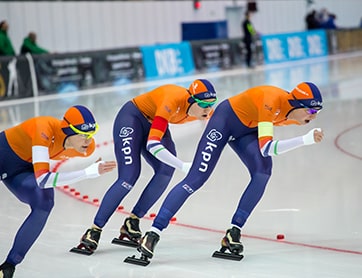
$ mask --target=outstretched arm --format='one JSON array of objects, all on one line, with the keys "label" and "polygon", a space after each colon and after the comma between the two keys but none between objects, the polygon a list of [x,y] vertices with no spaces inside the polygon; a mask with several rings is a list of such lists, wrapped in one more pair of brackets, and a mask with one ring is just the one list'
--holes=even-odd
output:
[{"label": "outstretched arm", "polygon": [[94,178],[111,171],[116,167],[116,163],[113,161],[102,161],[99,159],[94,163],[82,170],[73,171],[65,172],[50,172],[49,166],[50,164],[48,148],[44,146],[33,146],[33,160],[34,172],[37,183],[40,188],[49,188],[58,186],[62,186],[72,184],[85,179]]},{"label": "outstretched arm", "polygon": [[317,143],[322,142],[324,134],[320,128],[315,128],[311,130],[305,135],[283,140],[273,140],[273,126],[271,122],[260,122],[258,126],[258,130],[259,144],[261,153],[264,157],[269,156],[275,156],[292,150],[300,147]]}]

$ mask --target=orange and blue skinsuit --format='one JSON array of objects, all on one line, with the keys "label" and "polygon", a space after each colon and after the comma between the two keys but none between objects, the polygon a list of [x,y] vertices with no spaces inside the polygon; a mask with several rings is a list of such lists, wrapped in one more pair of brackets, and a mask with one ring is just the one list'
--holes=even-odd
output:
[{"label": "orange and blue skinsuit", "polygon": [[242,227],[261,198],[271,174],[272,166],[272,156],[281,153],[290,147],[290,141],[278,145],[278,141],[273,140],[273,126],[295,124],[299,123],[287,119],[287,115],[293,108],[289,103],[291,96],[285,91],[279,88],[271,86],[257,86],[223,101],[217,106],[202,135],[190,170],[185,178],[174,187],[167,196],[160,209],[154,221],[152,226],[161,231],[167,227],[171,219],[189,197],[205,183],[210,176],[226,144],[232,148],[248,169],[251,179],[240,200],[232,219],[232,224]]},{"label": "orange and blue skinsuit", "polygon": [[6,261],[14,265],[19,264],[40,234],[54,205],[54,186],[63,184],[59,184],[60,181],[69,182],[79,179],[83,171],[76,171],[65,173],[54,173],[50,171],[50,160],[60,160],[78,156],[89,156],[95,150],[95,144],[93,140],[86,153],[79,153],[74,150],[69,149],[65,150],[63,146],[66,136],[61,129],[61,120],[52,117],[43,116],[32,118],[14,127],[8,129],[0,133],[0,154],[2,158],[0,161],[0,176],[2,181],[11,192],[21,201],[29,205],[32,210],[18,231],[13,244]]},{"label": "orange and blue skinsuit", "polygon": [[182,169],[184,163],[176,157],[176,152],[175,145],[171,136],[168,124],[180,124],[196,120],[196,118],[188,116],[187,112],[190,106],[189,100],[190,94],[187,89],[176,85],[171,84],[161,86],[144,94],[137,96],[133,100],[126,103],[119,111],[115,119],[113,128],[114,152],[116,156],[118,168],[118,178],[111,186],[106,193],[94,220],[94,224],[99,227],[103,227],[117,208],[120,203],[133,187],[139,177],[141,169],[141,155],[145,159],[148,164],[153,168],[154,174],[143,191],[138,201],[131,212],[140,218],[144,216],[152,205],[157,201],[168,185],[174,172],[175,168]]}]

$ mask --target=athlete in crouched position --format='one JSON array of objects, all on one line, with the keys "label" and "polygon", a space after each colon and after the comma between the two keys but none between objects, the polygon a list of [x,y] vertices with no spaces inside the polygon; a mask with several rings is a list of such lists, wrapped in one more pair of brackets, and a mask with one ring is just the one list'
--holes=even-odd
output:
[{"label": "athlete in crouched position", "polygon": [[134,186],[140,174],[141,168],[141,154],[154,171],[154,175],[146,186],[132,211],[131,215],[125,219],[124,223],[121,227],[119,238],[115,238],[112,243],[137,247],[142,234],[139,227],[139,219],[143,217],[166,189],[176,168],[186,173],[189,169],[191,163],[181,161],[176,155],[176,149],[169,128],[169,124],[180,124],[197,120],[206,120],[213,111],[212,107],[217,101],[215,89],[209,81],[204,79],[198,79],[192,82],[188,89],[174,84],[163,85],[134,98],[122,107],[115,118],[113,130],[114,150],[118,167],[118,177],[105,194],[92,225],[81,238],[79,245],[70,251],[89,255],[95,251],[98,246],[102,229],[121,202]]},{"label": "athlete in crouched position", "polygon": [[42,116],[31,118],[16,126],[10,128],[0,133],[0,175],[1,180],[10,191],[21,201],[29,205],[32,210],[17,232],[13,245],[5,261],[0,267],[0,278],[12,278],[16,265],[20,264],[31,247],[35,242],[42,231],[46,223],[54,204],[54,187],[71,184],[86,179],[97,177],[114,169],[117,164],[113,161],[105,162],[99,161],[82,170],[66,172],[50,172],[50,160],[61,160],[74,157],[88,157],[95,151],[95,142],[92,137],[98,131],[98,126],[91,112],[85,106],[78,105],[68,108],[62,120],[47,116]]},{"label": "athlete in crouched position", "polygon": [[[285,153],[296,148],[321,142],[323,138],[323,130],[316,128],[312,129],[305,135],[285,140],[274,140],[273,135],[273,126],[279,126],[293,124],[304,125],[309,123],[317,117],[317,113],[322,109],[322,97],[319,90],[314,83],[304,82],[295,87],[291,92],[272,86],[258,86],[247,90],[224,101],[219,104],[207,125],[201,138],[190,170],[185,178],[172,189],[167,196],[154,220],[151,228],[142,239],[139,248],[142,254],[141,259],[153,258],[154,249],[160,237],[161,231],[167,227],[171,219],[191,195],[203,185],[210,176],[226,144],[229,144],[249,170],[251,179],[240,199],[238,206],[232,218],[231,225],[221,243],[222,247],[216,255],[223,256],[228,249],[230,257],[234,255],[241,257],[243,246],[240,240],[241,230],[254,208],[262,197],[272,170],[272,157]],[[207,153],[208,161],[204,161],[205,153]],[[130,259],[131,264],[140,262]]]}]

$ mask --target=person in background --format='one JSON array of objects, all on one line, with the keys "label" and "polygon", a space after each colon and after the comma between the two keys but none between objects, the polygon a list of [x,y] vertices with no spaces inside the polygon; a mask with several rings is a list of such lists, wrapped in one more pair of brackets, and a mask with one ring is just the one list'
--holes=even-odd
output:
[{"label": "person in background", "polygon": [[41,54],[48,53],[49,51],[45,49],[38,46],[36,40],[37,40],[37,36],[35,32],[30,32],[27,37],[24,38],[23,43],[21,47],[20,52],[22,54],[30,53],[31,54]]},{"label": "person in background", "polygon": [[306,25],[307,30],[312,30],[320,28],[320,24],[317,17],[317,11],[315,10],[313,10],[309,13],[308,13],[305,19]]},{"label": "person in background", "polygon": [[160,238],[161,232],[168,226],[171,219],[179,210],[189,197],[205,183],[212,173],[226,144],[233,149],[248,169],[251,179],[240,199],[231,221],[231,225],[222,240],[222,247],[221,252],[229,250],[231,255],[239,255],[243,250],[243,246],[240,240],[241,236],[241,229],[262,197],[272,173],[272,157],[280,155],[297,148],[321,142],[323,138],[323,131],[318,128],[313,128],[305,135],[283,140],[274,139],[274,126],[284,126],[293,124],[302,125],[308,124],[317,117],[318,113],[322,108],[322,96],[317,86],[309,82],[303,82],[298,85],[290,92],[274,86],[263,85],[252,88],[225,100],[217,106],[200,139],[191,168],[185,178],[174,187],[166,197],[153,222],[151,229],[144,234],[138,250],[143,254],[139,260],[146,261],[154,256],[154,249]]},{"label": "person in background", "polygon": [[0,278],[12,278],[15,271],[15,267],[22,262],[27,253],[35,242],[43,229],[54,205],[54,187],[72,184],[85,179],[95,178],[114,169],[117,164],[113,161],[104,162],[99,160],[84,169],[65,172],[53,172],[50,168],[50,160],[61,160],[74,157],[88,157],[95,151],[95,141],[92,136],[98,131],[98,125],[90,110],[84,106],[76,105],[68,109],[61,120],[48,116],[40,116],[29,119],[0,133],[0,154],[2,158],[0,162],[0,178],[3,183],[20,201],[29,205],[32,210],[17,232],[11,249],[4,263],[0,265]]},{"label": "person in background", "polygon": [[0,56],[15,56],[16,54],[13,47],[12,43],[9,37],[8,36],[8,32],[9,26],[6,20],[0,22]]},{"label": "person in background", "polygon": [[328,14],[328,17],[326,21],[321,24],[321,28],[328,29],[337,29],[336,23],[335,22],[336,18],[337,18],[335,14]]},{"label": "person in background", "polygon": [[175,168],[187,174],[191,163],[181,161],[176,155],[176,148],[169,129],[169,124],[181,124],[197,120],[207,120],[213,111],[212,107],[217,101],[216,92],[210,81],[203,79],[194,80],[188,89],[174,84],[163,85],[143,94],[137,96],[123,106],[118,113],[114,121],[113,131],[114,149],[118,167],[118,177],[105,194],[91,226],[82,237],[79,245],[70,251],[85,254],[91,254],[97,249],[102,230],[123,199],[131,191],[140,175],[141,169],[141,154],[154,171],[154,175],[146,186],[134,207],[130,216],[125,219],[123,226],[121,226],[119,240],[126,238],[137,246],[142,234],[139,227],[140,220],[160,197],[167,187],[173,175]]},{"label": "person in background", "polygon": [[243,22],[242,23],[243,37],[243,41],[245,46],[246,52],[246,64],[248,68],[253,68],[252,62],[253,50],[253,43],[255,39],[256,33],[256,32],[250,20],[251,11],[247,11],[245,14],[245,18]]}]

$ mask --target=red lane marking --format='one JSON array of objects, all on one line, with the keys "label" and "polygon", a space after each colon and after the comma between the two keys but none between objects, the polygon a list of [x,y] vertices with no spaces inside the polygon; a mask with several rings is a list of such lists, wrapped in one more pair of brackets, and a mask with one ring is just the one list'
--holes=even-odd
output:
[{"label": "red lane marking", "polygon": [[357,159],[362,160],[362,157],[357,155],[353,153],[351,153],[342,148],[339,143],[340,138],[347,133],[361,126],[362,126],[362,123],[361,123],[347,129],[343,131],[335,138],[334,143],[337,148],[338,149],[345,154],[352,157]]},{"label": "red lane marking", "polygon": [[[362,251],[358,251],[329,247],[310,244],[287,241],[283,240],[284,241],[264,237],[242,234],[243,237],[248,238],[278,243],[310,248],[328,251],[351,254],[362,255]],[[99,207],[99,199],[95,198],[89,198],[89,195],[84,195],[80,193],[76,195],[73,193],[67,191],[72,189],[68,186],[64,186],[55,188],[67,195],[84,203],[92,205]],[[215,233],[224,234],[225,232],[224,230],[220,230],[198,226],[187,224],[180,223],[176,222],[176,218],[174,218],[169,224],[196,230],[206,231]],[[116,212],[128,215],[132,213],[123,210],[123,206],[119,206],[116,211]],[[53,167],[53,171],[56,171],[61,165],[68,160],[62,160]],[[143,219],[153,220],[155,216],[151,213],[150,217],[144,216]],[[346,130],[346,132],[361,125],[361,124]],[[335,142],[337,142],[340,135],[337,137]],[[101,145],[106,145],[105,143]],[[339,146],[336,144],[337,148]],[[83,197],[88,196],[85,198]]]},{"label": "red lane marking", "polygon": [[[268,238],[264,237],[242,234],[243,237],[248,238],[279,243],[282,243],[292,245],[306,247],[317,249],[326,250],[344,253],[349,253],[353,254],[362,255],[362,252],[360,251],[349,250],[323,246],[301,243],[282,240],[284,241],[282,241],[275,239]],[[187,224],[177,223],[171,223],[174,225],[180,226],[192,229],[200,230],[217,233],[223,234],[226,232],[223,230],[219,230],[215,229],[196,226]]]}]

